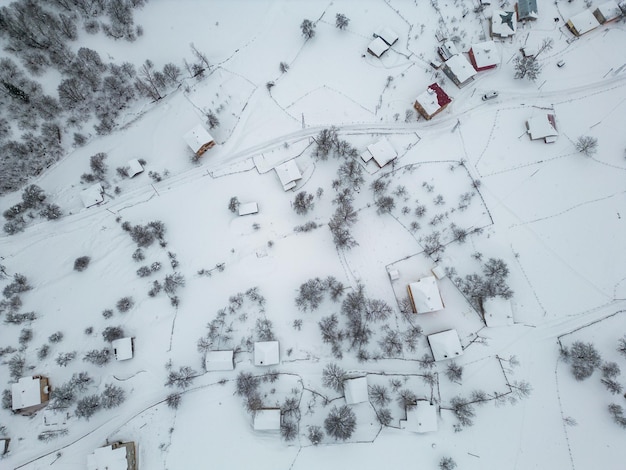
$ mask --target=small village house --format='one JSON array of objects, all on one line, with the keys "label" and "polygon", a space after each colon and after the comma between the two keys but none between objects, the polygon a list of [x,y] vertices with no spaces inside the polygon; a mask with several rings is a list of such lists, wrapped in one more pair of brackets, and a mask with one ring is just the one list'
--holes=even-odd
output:
[{"label": "small village house", "polygon": [[374,34],[375,37],[380,38],[387,44],[391,46],[397,42],[399,38],[398,34],[390,28],[386,27],[382,27],[377,30]]},{"label": "small village house", "polygon": [[17,383],[12,384],[11,390],[12,406],[12,410],[24,414],[32,414],[45,406],[49,400],[50,396],[50,388],[48,378],[41,375],[37,375],[20,378]]},{"label": "small village house", "polygon": [[215,142],[213,138],[200,123],[184,135],[184,139],[196,156],[199,157],[214,146]]},{"label": "small village house", "polygon": [[386,137],[382,137],[380,140],[367,146],[367,150],[360,155],[364,162],[368,162],[373,158],[377,165],[381,168],[396,158],[397,158],[397,153]]},{"label": "small village house", "polygon": [[400,427],[408,431],[419,433],[436,432],[438,428],[437,406],[429,401],[425,400],[418,400],[415,405],[406,408],[406,420],[400,420]]},{"label": "small village house", "polygon": [[276,431],[280,430],[281,422],[281,410],[278,408],[264,408],[255,411],[253,422],[253,427],[255,431]]},{"label": "small village house", "polygon": [[427,338],[435,361],[440,361],[449,359],[453,359],[463,354],[463,350],[456,329],[451,329],[430,335]]},{"label": "small village house", "polygon": [[369,43],[367,50],[370,54],[378,58],[380,58],[390,47],[382,38],[377,37]]},{"label": "small village house", "polygon": [[491,23],[491,37],[506,38],[513,36],[516,32],[517,22],[516,16],[514,11],[494,10],[492,14]]},{"label": "small village house", "polygon": [[531,118],[526,121],[526,128],[531,140],[543,139],[545,143],[552,143],[556,141],[558,137],[558,132],[556,128],[556,119],[554,114],[548,113],[542,113]]},{"label": "small village house", "polygon": [[279,364],[280,360],[279,345],[279,341],[267,341],[263,342],[254,342],[254,366],[267,366]]},{"label": "small village house", "polygon": [[478,72],[488,70],[496,67],[500,60],[497,47],[494,41],[488,41],[472,45],[469,51],[469,57],[474,69]]},{"label": "small village house", "polygon": [[81,192],[80,197],[85,209],[101,203],[104,201],[104,189],[101,183],[97,183],[82,191]]},{"label": "small village house", "polygon": [[238,210],[238,214],[239,216],[250,215],[258,213],[258,204],[255,202],[250,202],[248,203],[240,204]]},{"label": "small village house", "polygon": [[134,355],[134,338],[130,337],[120,338],[112,341],[112,347],[117,361],[122,361],[132,359]]},{"label": "small village house", "polygon": [[97,449],[91,454],[87,456],[87,470],[137,470],[137,464],[135,442],[117,442]]},{"label": "small village house", "polygon": [[208,372],[217,371],[225,371],[234,370],[234,350],[216,350],[214,351],[207,351],[205,359],[205,367]]},{"label": "small village house", "polygon": [[418,95],[414,104],[414,108],[426,119],[429,120],[436,115],[444,110],[452,100],[442,88],[436,83],[429,85],[425,91]]},{"label": "small village house", "polygon": [[513,314],[511,301],[510,299],[506,299],[500,296],[489,298],[484,300],[482,305],[485,324],[489,327],[509,326],[514,324]]},{"label": "small village house", "polygon": [[517,17],[519,21],[535,20],[538,19],[538,13],[537,0],[518,0],[516,5],[516,9]]},{"label": "small village house", "polygon": [[622,16],[622,11],[617,3],[613,1],[607,1],[597,6],[597,7],[593,12],[594,16],[601,25],[608,22],[614,21],[618,19]]},{"label": "small village house", "polygon": [[476,71],[467,59],[461,54],[457,54],[446,61],[442,67],[443,72],[460,88],[464,87],[472,81]]},{"label": "small village house", "polygon": [[345,399],[347,404],[349,405],[361,403],[369,401],[367,381],[367,377],[358,377],[344,380],[343,384]]},{"label": "small village house", "polygon": [[436,278],[433,276],[427,276],[416,281],[408,285],[408,290],[409,296],[414,312],[420,314],[434,312],[443,310],[445,306],[442,299],[438,286]]},{"label": "small village house", "polygon": [[284,191],[290,190],[296,187],[297,181],[301,179],[302,175],[294,159],[293,159],[276,166],[274,169],[279,179]]},{"label": "small village house", "polygon": [[591,11],[587,9],[571,17],[566,23],[571,32],[576,36],[580,36],[586,33],[591,31],[600,25],[600,24],[594,15]]},{"label": "small village house", "polygon": [[138,174],[142,173],[144,170],[143,166],[139,160],[137,159],[132,159],[127,162],[128,169],[128,178],[132,178]]}]

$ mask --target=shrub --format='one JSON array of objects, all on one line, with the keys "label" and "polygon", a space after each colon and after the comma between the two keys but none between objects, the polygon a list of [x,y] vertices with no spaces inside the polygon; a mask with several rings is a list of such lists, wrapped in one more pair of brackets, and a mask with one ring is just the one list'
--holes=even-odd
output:
[{"label": "shrub", "polygon": [[49,220],[56,220],[62,216],[62,210],[58,205],[54,204],[45,204],[43,208],[39,211],[39,215]]},{"label": "shrub", "polygon": [[103,339],[107,342],[111,342],[115,340],[120,339],[124,337],[124,332],[121,326],[117,326],[113,327],[106,327],[102,333]]},{"label": "shrub", "polygon": [[53,388],[50,395],[52,401],[51,408],[56,409],[67,409],[75,402],[76,398],[75,389],[70,383],[67,383]]},{"label": "shrub", "polygon": [[66,366],[72,361],[76,358],[76,353],[74,350],[73,352],[65,353],[59,353],[56,358],[55,361],[59,366],[64,367]]},{"label": "shrub", "polygon": [[76,417],[89,419],[94,413],[100,409],[101,405],[101,399],[99,395],[92,395],[84,397],[77,402],[77,406],[75,412]]},{"label": "shrub", "polygon": [[450,457],[444,457],[439,461],[439,466],[440,470],[452,470],[456,468],[457,466],[456,462]]},{"label": "shrub", "polygon": [[13,295],[25,292],[31,290],[32,288],[29,284],[26,277],[22,274],[16,273],[13,278],[13,282],[3,288],[3,296],[6,298],[11,298]]},{"label": "shrub", "polygon": [[61,342],[64,336],[64,335],[61,331],[57,331],[48,337],[48,341],[51,343],[57,343]]},{"label": "shrub", "polygon": [[462,381],[463,367],[457,364],[457,363],[453,361],[448,364],[445,372],[446,376],[450,381],[458,382]]},{"label": "shrub", "polygon": [[24,356],[19,354],[15,354],[9,359],[8,363],[10,376],[13,380],[17,382],[19,378],[23,377],[26,364]]},{"label": "shrub", "polygon": [[45,344],[41,346],[37,352],[37,356],[39,360],[42,360],[48,357],[50,349],[50,346],[47,344]]},{"label": "shrub", "polygon": [[105,389],[101,395],[101,401],[100,399],[101,406],[106,409],[110,409],[118,406],[122,404],[125,400],[125,394],[124,390],[120,387],[110,384],[106,384]]},{"label": "shrub", "polygon": [[133,253],[132,257],[134,261],[138,261],[137,262],[141,261],[145,259],[145,256],[143,251],[141,248],[137,248]]},{"label": "shrub", "polygon": [[103,309],[102,316],[106,319],[108,319],[112,317],[114,313],[112,309],[105,309],[104,311]]},{"label": "shrub", "polygon": [[99,366],[103,366],[109,362],[111,358],[109,349],[105,348],[101,350],[90,350],[83,358],[84,361],[87,361]]},{"label": "shrub", "polygon": [[151,269],[147,266],[142,266],[136,272],[139,277],[147,277],[151,275],[152,273]]},{"label": "shrub", "polygon": [[173,393],[168,395],[166,399],[166,403],[169,408],[174,409],[174,410],[178,408],[181,402],[181,394],[177,393]]},{"label": "shrub", "polygon": [[310,426],[308,432],[308,438],[312,445],[318,445],[323,439],[324,434],[320,426],[317,426],[313,425],[315,426]]},{"label": "shrub", "polygon": [[89,376],[87,372],[82,372],[78,373],[74,373],[68,384],[75,390],[82,392],[86,391],[87,387],[92,383],[93,383],[93,379]]},{"label": "shrub", "polygon": [[116,304],[117,310],[123,313],[128,312],[134,305],[134,301],[132,297],[128,296],[126,297],[120,298]]},{"label": "shrub", "polygon": [[240,203],[237,197],[235,196],[236,197],[231,197],[231,198],[228,205],[228,209],[233,213],[237,213]]},{"label": "shrub", "polygon": [[90,257],[88,256],[84,256],[77,258],[74,263],[74,270],[81,272],[85,270],[88,266],[90,262]]},{"label": "shrub", "polygon": [[286,441],[290,441],[294,440],[297,436],[298,432],[298,428],[296,423],[292,421],[285,421],[281,424],[280,431],[281,435]]}]

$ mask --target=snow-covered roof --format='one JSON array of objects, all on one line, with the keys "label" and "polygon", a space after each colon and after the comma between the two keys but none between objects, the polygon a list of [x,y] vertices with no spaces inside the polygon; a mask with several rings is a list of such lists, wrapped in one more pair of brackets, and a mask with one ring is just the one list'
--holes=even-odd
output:
[{"label": "snow-covered roof", "polygon": [[128,470],[127,451],[126,447],[119,447],[114,449],[113,446],[107,446],[96,449],[92,454],[87,456],[87,470]]},{"label": "snow-covered roof", "polygon": [[272,365],[279,364],[280,360],[279,349],[279,341],[269,341],[265,342],[254,342],[254,365],[259,366],[267,366]]},{"label": "snow-covered roof", "polygon": [[26,408],[39,405],[42,403],[41,390],[41,378],[32,376],[20,378],[17,383],[12,384],[12,410],[16,411]]},{"label": "snow-covered roof", "polygon": [[494,41],[485,41],[485,42],[474,44],[471,47],[476,67],[479,68],[487,67],[495,65],[499,62],[499,57],[496,45]]},{"label": "snow-covered roof", "polygon": [[97,183],[82,191],[80,196],[84,206],[87,208],[100,203],[103,202],[104,198],[103,194],[104,190],[101,183]]},{"label": "snow-covered roof", "polygon": [[461,54],[457,54],[452,57],[445,62],[445,65],[450,72],[456,77],[458,81],[457,85],[463,84],[472,78],[477,72],[467,59]]},{"label": "snow-covered roof", "polygon": [[422,433],[438,431],[437,409],[436,405],[424,400],[418,400],[416,406],[413,406],[407,409],[407,417],[406,421],[401,423],[403,429],[414,432]]},{"label": "snow-covered roof", "polygon": [[279,178],[284,190],[286,191],[296,186],[296,181],[302,178],[301,173],[294,159],[293,159],[279,165],[274,168],[276,173]]},{"label": "snow-covered roof", "polygon": [[368,51],[372,54],[377,57],[381,57],[383,53],[387,51],[390,47],[382,38],[378,37],[369,43],[368,47]]},{"label": "snow-covered roof", "polygon": [[531,140],[540,139],[546,139],[551,140],[548,138],[558,136],[558,131],[556,130],[555,119],[555,115],[548,113],[543,113],[528,119],[527,124],[528,133],[530,136]]},{"label": "snow-covered roof", "polygon": [[206,371],[225,371],[234,369],[234,364],[233,360],[234,354],[232,350],[222,350],[218,351],[208,351],[206,355],[205,361]]},{"label": "snow-covered roof", "polygon": [[398,39],[399,37],[397,33],[391,29],[387,27],[383,27],[376,30],[375,36],[379,37],[385,41],[389,46],[393,45]]},{"label": "snow-covered roof", "polygon": [[343,383],[345,398],[347,405],[356,404],[369,401],[367,383],[367,377],[357,377],[359,378],[346,379]]},{"label": "snow-covered roof", "polygon": [[382,167],[397,157],[397,153],[396,152],[389,142],[386,137],[382,137],[380,140],[375,143],[368,145],[367,149],[372,155],[377,164]]},{"label": "snow-covered roof", "polygon": [[445,92],[437,83],[430,84],[426,90],[416,97],[416,101],[424,110],[429,116],[431,116],[444,106],[450,103],[451,101],[450,97]]},{"label": "snow-covered roof", "polygon": [[586,33],[590,31],[599,26],[599,22],[590,10],[587,9],[571,17],[568,22],[575,30],[575,34],[581,35]]},{"label": "snow-covered roof", "polygon": [[491,26],[492,36],[503,37],[508,37],[513,35],[516,31],[516,19],[514,11],[506,11],[497,9],[493,11],[492,15]]},{"label": "snow-covered roof", "polygon": [[112,346],[115,354],[116,360],[120,361],[125,360],[131,359],[133,356],[133,340],[129,337],[125,337],[127,338],[122,338],[112,341]]},{"label": "snow-covered roof", "polygon": [[131,178],[143,172],[144,170],[143,166],[141,164],[138,159],[132,159],[128,161],[128,168],[129,166],[128,176]]},{"label": "snow-covered roof", "polygon": [[484,315],[485,321],[488,327],[508,326],[514,324],[512,307],[510,299],[505,299],[499,296],[497,297],[484,299],[483,304]]},{"label": "snow-covered roof", "polygon": [[518,0],[517,7],[518,16],[520,20],[533,19],[538,19],[538,13],[537,0]]},{"label": "snow-covered roof", "polygon": [[438,287],[436,278],[433,276],[428,276],[418,280],[418,281],[409,284],[408,288],[411,300],[413,304],[415,311],[420,314],[442,310],[444,306]]},{"label": "snow-covered roof", "polygon": [[214,141],[213,137],[212,137],[200,123],[192,129],[186,133],[183,137],[186,142],[195,154],[206,144]]},{"label": "snow-covered roof", "polygon": [[435,264],[431,270],[431,271],[435,277],[439,280],[440,280],[446,277],[447,275],[444,267],[436,264],[436,266]]},{"label": "snow-covered roof", "polygon": [[280,409],[276,408],[277,409],[261,409],[256,411],[254,417],[254,425],[253,423],[254,430],[260,431],[265,430],[279,430],[281,422],[281,413]]},{"label": "snow-covered roof", "polygon": [[439,48],[439,52],[443,59],[446,60],[455,55],[461,53],[456,46],[453,41],[449,40],[443,43]]},{"label": "snow-covered roof", "polygon": [[451,329],[439,333],[428,335],[428,341],[435,361],[438,361],[455,358],[463,354],[463,350],[456,329]]},{"label": "snow-covered roof", "polygon": [[258,213],[258,204],[255,202],[251,202],[249,203],[241,204],[239,205],[238,214],[240,216],[253,214]]},{"label": "snow-covered roof", "polygon": [[[606,1],[598,6],[594,12],[595,15],[599,22],[603,22],[610,21],[617,18],[621,16],[622,13],[620,8],[616,2],[612,1]],[[598,12],[601,15],[597,15]]]}]

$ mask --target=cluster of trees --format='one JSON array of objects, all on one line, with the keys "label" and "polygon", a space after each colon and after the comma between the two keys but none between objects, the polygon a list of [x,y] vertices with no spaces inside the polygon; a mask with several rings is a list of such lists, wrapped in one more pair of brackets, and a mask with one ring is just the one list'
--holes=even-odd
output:
[{"label": "cluster of trees", "polygon": [[485,300],[499,296],[505,299],[511,299],[514,293],[507,283],[507,278],[509,274],[509,270],[507,264],[501,259],[490,258],[482,267],[482,275],[475,273],[465,276],[465,278],[456,277],[454,281],[473,307],[484,317],[484,307],[483,305]]},{"label": "cluster of trees", "polygon": [[55,220],[62,216],[62,211],[58,205],[50,203],[46,203],[47,196],[41,187],[32,184],[25,188],[22,194],[22,201],[12,206],[3,212],[3,216],[7,222],[4,224],[3,229],[5,233],[12,235],[24,230],[29,220],[33,220],[38,216],[42,217],[48,220]]},{"label": "cluster of trees", "polygon": [[[303,37],[307,40],[311,39],[315,36],[316,32],[316,24],[308,19],[304,19],[300,26]],[[350,20],[345,15],[341,13],[337,13],[335,19],[335,24],[338,29],[343,30],[347,28],[349,24]]]}]

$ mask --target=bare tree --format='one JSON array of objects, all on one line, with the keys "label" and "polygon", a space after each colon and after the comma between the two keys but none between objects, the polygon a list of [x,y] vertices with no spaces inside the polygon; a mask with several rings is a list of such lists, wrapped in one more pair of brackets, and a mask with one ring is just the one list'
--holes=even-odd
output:
[{"label": "bare tree", "polygon": [[527,56],[519,56],[514,59],[513,65],[514,64],[515,73],[514,78],[519,79],[527,78],[527,79],[532,81],[536,80],[539,76],[541,72],[541,67],[537,60],[533,57]]},{"label": "bare tree", "polygon": [[337,13],[336,16],[336,27],[341,30],[343,30],[347,28],[350,20],[343,14],[341,13]]},{"label": "bare tree", "polygon": [[575,144],[577,151],[584,154],[586,156],[590,157],[597,152],[598,142],[597,138],[589,136],[580,136],[577,140]]},{"label": "bare tree", "polygon": [[328,434],[336,439],[346,440],[350,438],[356,428],[356,417],[353,411],[346,405],[339,407],[333,407],[324,422],[324,426]]},{"label": "bare tree", "polygon": [[304,19],[300,26],[302,34],[305,38],[307,41],[315,36],[315,24],[311,21],[307,19]]},{"label": "bare tree", "polygon": [[328,363],[324,368],[322,374],[322,382],[325,387],[330,388],[340,393],[344,392],[343,391],[343,384],[347,377],[346,371],[334,363]]}]

